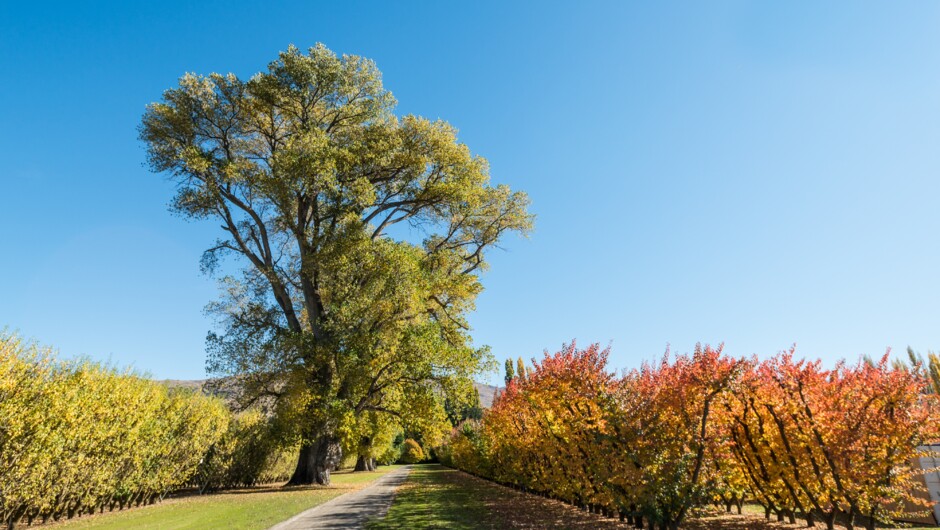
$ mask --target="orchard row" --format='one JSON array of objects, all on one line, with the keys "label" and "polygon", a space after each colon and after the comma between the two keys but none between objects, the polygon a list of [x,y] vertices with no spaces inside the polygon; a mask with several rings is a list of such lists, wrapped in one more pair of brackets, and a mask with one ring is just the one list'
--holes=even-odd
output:
[{"label": "orchard row", "polygon": [[911,465],[920,445],[938,440],[937,395],[931,390],[928,367],[915,359],[910,365],[864,360],[853,366],[842,363],[828,370],[821,363],[795,359],[792,350],[766,360],[730,358],[719,348],[697,347],[692,355],[665,355],[660,362],[647,364],[620,377],[607,370],[608,352],[595,345],[578,350],[573,343],[512,378],[480,422],[468,421],[454,430],[447,444],[437,451],[444,463],[493,480],[578,505],[586,509],[629,520],[637,527],[676,529],[689,514],[710,506],[739,507],[746,499],[764,505],[767,516],[825,522],[830,530],[838,520],[850,528],[859,523],[873,529],[877,522],[888,522],[911,510],[926,510],[926,505],[914,495],[918,472]]},{"label": "orchard row", "polygon": [[86,361],[66,362],[56,360],[49,352],[14,336],[0,334],[0,522],[10,528],[19,521],[30,523],[155,502],[174,490],[191,485],[205,490],[287,478],[292,464],[270,439],[266,416],[256,411],[234,415],[221,400],[187,389],[171,389],[160,383]]}]

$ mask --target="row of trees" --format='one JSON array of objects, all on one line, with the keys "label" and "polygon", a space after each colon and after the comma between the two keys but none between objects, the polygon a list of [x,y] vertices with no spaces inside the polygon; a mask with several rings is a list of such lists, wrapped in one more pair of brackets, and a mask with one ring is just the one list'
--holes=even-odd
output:
[{"label": "row of trees", "polygon": [[267,418],[255,411],[233,415],[223,401],[192,390],[176,388],[87,361],[57,361],[50,351],[25,342],[14,335],[0,334],[0,520],[11,529],[18,520],[30,523],[155,502],[173,490],[186,486],[197,486],[204,490],[286,478],[293,467],[268,435]]},{"label": "row of trees", "polygon": [[757,501],[778,518],[822,520],[832,529],[837,519],[851,528],[863,519],[869,528],[902,515],[903,506],[918,506],[914,494],[915,472],[910,465],[920,444],[938,439],[937,396],[932,392],[925,364],[913,355],[911,364],[889,365],[887,358],[826,369],[820,363],[794,359],[793,350],[764,361],[730,358],[719,348],[697,347],[691,355],[669,355],[619,377],[607,370],[608,351],[594,345],[582,350],[572,344],[534,364],[525,377],[514,377],[481,422],[468,421],[454,430],[447,445],[437,452],[445,463],[494,480],[558,498],[597,512],[628,518],[639,527],[676,529],[689,513],[708,505],[739,506],[748,498]]}]

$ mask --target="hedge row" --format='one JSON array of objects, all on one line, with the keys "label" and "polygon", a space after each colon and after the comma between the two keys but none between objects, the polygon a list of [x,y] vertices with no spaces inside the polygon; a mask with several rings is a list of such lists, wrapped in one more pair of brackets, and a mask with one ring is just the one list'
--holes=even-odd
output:
[{"label": "hedge row", "polygon": [[223,401],[196,391],[170,388],[157,382],[88,361],[59,361],[48,351],[12,335],[0,333],[0,521],[11,528],[18,522],[30,523],[155,502],[173,490],[195,484],[204,490],[255,483],[270,478],[282,478],[283,470],[266,477],[265,472],[278,469],[276,452],[260,433],[264,431],[265,420],[258,412],[233,416]]},{"label": "hedge row", "polygon": [[930,391],[924,366],[889,366],[886,359],[824,369],[820,363],[795,360],[791,351],[765,361],[729,358],[719,349],[697,348],[693,355],[669,356],[619,377],[606,370],[607,354],[595,345],[580,351],[572,345],[536,363],[534,369],[512,379],[480,422],[467,422],[455,429],[447,445],[436,452],[444,463],[496,481],[572,503],[589,510],[629,520],[639,528],[676,529],[691,512],[718,505],[728,510],[748,499],[762,503],[768,516],[824,522],[831,529],[838,520],[850,528],[858,523],[872,528],[924,503],[914,497],[917,471],[910,466],[920,444],[939,439],[937,396]]},{"label": "hedge row", "polygon": [[246,487],[289,480],[296,464],[296,447],[282,447],[272,433],[268,418],[258,410],[249,410],[236,415],[232,419],[226,432],[217,443],[211,446],[193,478],[190,485],[199,488],[200,493],[224,489]]}]

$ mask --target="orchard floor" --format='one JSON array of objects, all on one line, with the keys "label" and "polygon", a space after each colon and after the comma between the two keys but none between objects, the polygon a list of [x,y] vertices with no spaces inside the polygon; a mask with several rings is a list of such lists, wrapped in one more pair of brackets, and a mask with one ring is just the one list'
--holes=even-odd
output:
[{"label": "orchard floor", "polygon": [[[313,487],[283,488],[275,486],[242,489],[201,496],[187,496],[168,500],[154,505],[84,517],[37,527],[42,530],[210,530],[218,529],[247,530],[264,530],[299,513],[342,495],[364,488],[376,479],[402,466],[382,466],[375,472],[364,473],[338,472],[333,475],[331,487]],[[27,528],[24,524],[16,528]]]},{"label": "orchard floor", "polygon": [[[631,525],[578,510],[564,503],[521,492],[439,465],[414,465],[409,478],[400,488],[386,517],[366,524],[367,530],[414,529],[446,528],[458,530],[465,529],[569,529],[573,530],[604,529],[631,529]],[[800,523],[793,525],[765,521],[762,515],[747,512],[743,515],[724,514],[720,516],[696,518],[681,526],[687,530],[709,530],[718,529],[741,530],[794,530],[807,527]],[[825,528],[821,523],[816,528]]]}]

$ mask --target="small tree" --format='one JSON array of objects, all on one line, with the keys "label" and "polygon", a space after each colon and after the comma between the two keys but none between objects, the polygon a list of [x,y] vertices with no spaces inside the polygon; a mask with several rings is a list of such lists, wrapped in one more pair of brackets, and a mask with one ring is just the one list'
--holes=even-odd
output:
[{"label": "small tree", "polygon": [[510,382],[514,379],[515,375],[513,362],[511,358],[507,358],[505,362],[505,376],[504,378],[506,386],[508,387]]},{"label": "small tree", "polygon": [[401,462],[408,464],[414,464],[423,461],[425,458],[425,454],[419,443],[412,439],[407,439],[404,443],[401,459]]}]

